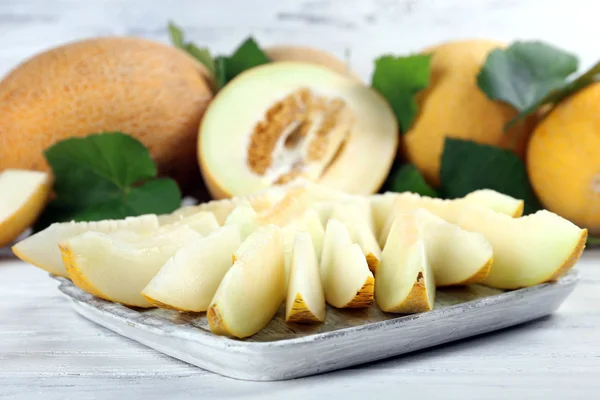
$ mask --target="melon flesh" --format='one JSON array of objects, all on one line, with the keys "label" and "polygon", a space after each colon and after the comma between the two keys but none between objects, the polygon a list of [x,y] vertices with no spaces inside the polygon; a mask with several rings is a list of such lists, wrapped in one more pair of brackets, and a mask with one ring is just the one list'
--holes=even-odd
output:
[{"label": "melon flesh", "polygon": [[534,285],[558,279],[574,266],[584,249],[587,237],[587,230],[579,227],[554,213],[544,210],[519,218],[514,218],[477,206],[466,206],[461,212],[457,223],[464,229],[480,233],[491,243],[494,253],[494,264],[484,283],[489,286],[504,289],[515,289]]},{"label": "melon flesh", "polygon": [[51,180],[49,174],[43,172],[24,170],[8,169],[0,173],[0,247],[7,246],[29,227],[33,224],[41,213],[48,200],[51,189]]},{"label": "melon flesh", "polygon": [[381,254],[381,250],[367,219],[368,215],[366,216],[357,205],[351,204],[342,204],[336,206],[331,217],[344,223],[350,234],[351,240],[359,245],[363,253],[371,271],[375,271],[380,261]]},{"label": "melon flesh", "polygon": [[345,77],[322,66],[299,62],[276,62],[253,68],[239,75],[220,91],[208,108],[200,127],[198,146],[198,154],[202,173],[212,195],[217,198],[246,194],[301,177],[353,194],[369,194],[378,190],[391,168],[398,146],[397,121],[388,103],[372,89],[350,78]]},{"label": "melon flesh", "polygon": [[394,202],[388,214],[387,220],[379,234],[379,243],[383,246],[394,218],[397,213],[404,213],[419,208],[423,208],[451,223],[456,223],[463,206],[468,204],[477,205],[496,211],[501,211],[510,216],[520,216],[523,209],[523,201],[515,199],[511,197],[491,190],[485,192],[473,195],[469,199],[465,198],[453,199],[454,200],[433,198],[408,192],[397,194],[395,197]]},{"label": "melon flesh", "polygon": [[153,307],[140,293],[174,253],[182,247],[202,237],[199,233],[184,225],[148,237],[144,235],[137,238],[111,237],[111,235],[97,232],[87,232],[64,241],[59,244],[65,266],[70,278],[74,284],[91,294],[101,298],[131,306],[144,307]]},{"label": "melon flesh", "polygon": [[327,303],[337,308],[362,308],[370,306],[373,302],[374,279],[360,246],[352,242],[349,234],[343,223],[334,219],[330,219],[327,224],[321,266],[321,275]]},{"label": "melon flesh", "polygon": [[240,254],[238,259],[228,271],[221,282],[209,307],[207,315],[211,331],[216,334],[243,338],[253,335],[265,327],[273,318],[286,296],[285,287],[285,276],[281,234],[279,228],[275,226],[269,226],[255,232],[245,240],[249,242],[244,252]]},{"label": "melon flesh", "polygon": [[106,220],[94,222],[78,222],[54,223],[47,228],[21,241],[13,246],[13,251],[17,257],[24,261],[58,276],[69,277],[62,261],[61,253],[58,247],[59,243],[86,232],[91,231],[103,233],[109,233],[124,230],[138,232],[150,232],[159,228],[158,218],[154,215],[145,215],[137,217],[130,217],[120,220]]},{"label": "melon flesh", "polygon": [[142,295],[151,303],[159,307],[183,311],[199,312],[206,311],[223,277],[232,265],[232,254],[241,244],[239,228],[233,226],[225,226],[206,237],[197,240],[179,249],[165,264],[158,273],[142,291]]},{"label": "melon flesh", "polygon": [[251,234],[259,227],[258,215],[249,202],[242,202],[229,214],[224,224],[226,226],[235,226],[239,229],[242,241],[246,239]]},{"label": "melon flesh", "polygon": [[399,214],[391,227],[390,234],[382,253],[381,262],[376,272],[375,291],[377,304],[382,311],[408,314],[433,310],[435,295],[435,284],[434,273],[427,255],[425,242],[422,238],[417,220],[414,214]]},{"label": "melon flesh", "polygon": [[315,251],[310,234],[306,232],[297,232],[295,237],[292,256],[290,277],[288,287],[286,306],[286,322],[324,322],[326,311],[324,293],[319,274],[319,268]]},{"label": "melon flesh", "polygon": [[450,223],[424,209],[417,209],[412,212],[418,225],[421,237],[425,244],[427,257],[433,269],[436,286],[466,285],[482,282],[488,275],[493,266],[493,249],[490,243],[480,233],[463,230],[458,226]]}]

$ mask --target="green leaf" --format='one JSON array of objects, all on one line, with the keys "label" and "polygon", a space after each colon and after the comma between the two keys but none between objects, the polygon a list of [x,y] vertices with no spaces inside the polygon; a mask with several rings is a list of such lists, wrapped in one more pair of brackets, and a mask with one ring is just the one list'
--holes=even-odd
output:
[{"label": "green leaf", "polygon": [[212,58],[210,53],[207,48],[200,48],[196,46],[196,45],[192,43],[185,44],[185,50],[191,55],[207,67],[209,71],[213,74],[215,73],[215,64]]},{"label": "green leaf", "polygon": [[564,85],[567,77],[578,69],[578,57],[552,46],[541,42],[515,42],[505,49],[498,49],[491,51],[477,78],[478,86],[491,100],[499,100],[511,105],[521,112],[526,110],[533,106],[550,92]]},{"label": "green leaf", "polygon": [[218,90],[224,87],[228,81],[227,76],[226,64],[227,62],[227,57],[223,56],[219,56],[215,58],[215,73],[217,89]]},{"label": "green leaf", "polygon": [[172,44],[176,47],[180,48],[184,48],[184,40],[183,31],[171,21],[169,21],[168,26],[169,33]]},{"label": "green leaf", "polygon": [[391,191],[398,192],[410,192],[417,193],[424,196],[434,197],[438,197],[438,193],[430,186],[427,183],[417,168],[412,164],[407,164],[402,166],[398,169],[392,172],[392,174],[389,187]]},{"label": "green leaf", "polygon": [[417,93],[424,89],[429,85],[430,77],[430,55],[413,55],[404,57],[385,56],[381,57],[375,61],[375,70],[373,74],[371,86],[387,99],[395,114],[399,122],[402,132],[407,132],[410,128],[418,112],[418,107],[415,97]]},{"label": "green leaf", "polygon": [[169,34],[171,42],[175,47],[185,50],[189,54],[205,66],[207,67],[210,72],[214,74],[215,70],[214,62],[208,48],[200,48],[191,42],[185,42],[183,30],[171,21],[170,21],[168,25]]},{"label": "green leaf", "polygon": [[88,136],[84,138],[71,138],[58,143],[46,150],[45,156],[54,173],[57,198],[48,209],[41,221],[87,220],[85,221],[112,218],[121,218],[149,213],[169,213],[181,205],[181,194],[175,182],[171,178],[156,179],[157,169],[147,148],[133,137],[120,133],[102,133]]},{"label": "green leaf", "polygon": [[525,201],[525,213],[530,213],[539,210],[541,206],[532,189],[523,163],[512,151],[491,146],[478,144],[472,141],[446,138],[443,153],[441,159],[441,168],[440,173],[444,197],[453,198],[462,197],[475,190],[489,188]]},{"label": "green leaf", "polygon": [[587,239],[587,245],[596,247],[600,246],[600,237],[596,236],[593,236],[589,235]]},{"label": "green leaf", "polygon": [[267,56],[259,47],[255,40],[251,37],[250,37],[244,41],[231,56],[227,58],[225,65],[227,83],[238,75],[243,72],[254,67],[271,62]]},{"label": "green leaf", "polygon": [[560,87],[551,91],[535,103],[520,112],[516,117],[509,121],[506,128],[508,129],[529,115],[534,113],[544,105],[555,105],[557,104],[572,94],[597,81],[600,80],[600,62],[598,62],[585,72],[572,81],[567,83]]}]

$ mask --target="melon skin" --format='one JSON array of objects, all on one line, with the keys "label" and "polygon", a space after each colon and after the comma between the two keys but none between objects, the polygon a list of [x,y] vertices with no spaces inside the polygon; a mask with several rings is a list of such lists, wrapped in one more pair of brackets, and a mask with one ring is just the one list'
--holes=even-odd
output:
[{"label": "melon skin", "polygon": [[518,114],[513,108],[501,102],[488,99],[486,95],[477,85],[477,76],[488,55],[492,50],[505,47],[504,43],[488,40],[458,40],[423,49],[422,54],[431,54],[431,78],[429,87],[417,95],[419,113],[410,130],[403,136],[402,149],[409,161],[416,165],[427,181],[434,186],[439,186],[440,155],[442,154],[445,137],[457,138],[514,150],[519,156],[523,155],[528,134],[532,128],[535,118],[530,118],[504,133],[504,125]]},{"label": "melon skin", "polygon": [[132,135],[148,147],[153,158],[157,162],[160,174],[173,176],[183,185],[201,182],[196,160],[196,139],[198,127],[205,110],[213,95],[207,82],[201,65],[186,53],[176,48],[138,38],[120,37],[105,37],[72,42],[36,55],[13,69],[0,83],[0,108],[2,115],[0,122],[0,169],[19,168],[45,171],[49,169],[42,152],[57,142],[70,137],[81,137],[96,133],[118,131]]},{"label": "melon skin", "polygon": [[588,228],[591,234],[600,235],[600,115],[597,110],[600,99],[600,83],[595,83],[566,99],[555,107],[540,123],[533,132],[527,154],[527,170],[534,190],[544,207],[568,219],[577,225]]}]

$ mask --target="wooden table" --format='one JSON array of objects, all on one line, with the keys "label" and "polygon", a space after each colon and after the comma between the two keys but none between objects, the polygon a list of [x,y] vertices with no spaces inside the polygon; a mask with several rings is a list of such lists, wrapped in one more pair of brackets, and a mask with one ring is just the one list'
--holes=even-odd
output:
[{"label": "wooden table", "polygon": [[344,395],[343,399],[368,398],[378,392],[377,399],[420,395],[422,399],[563,399],[596,398],[600,390],[600,250],[586,252],[577,266],[582,278],[574,292],[553,316],[494,334],[490,334],[406,356],[327,374],[290,381],[262,383],[238,381],[213,374],[170,358],[102,328],[75,314],[56,288],[57,283],[44,272],[14,259],[6,257],[0,261],[0,398],[46,399],[61,398],[126,398],[130,400],[156,398],[198,398],[303,399],[324,398]]}]

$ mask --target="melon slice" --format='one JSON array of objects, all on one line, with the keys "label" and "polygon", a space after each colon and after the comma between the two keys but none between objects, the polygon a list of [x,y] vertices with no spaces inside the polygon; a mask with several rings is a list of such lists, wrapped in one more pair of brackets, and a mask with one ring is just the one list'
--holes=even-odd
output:
[{"label": "melon slice", "polygon": [[414,214],[398,214],[392,224],[389,237],[383,250],[381,262],[376,272],[375,289],[377,306],[383,311],[387,312],[409,314],[433,310],[435,294],[435,282],[433,270],[427,256],[426,245],[421,235],[417,219]]},{"label": "melon slice", "polygon": [[494,264],[483,284],[502,289],[515,289],[534,285],[558,279],[572,268],[581,255],[586,243],[588,231],[551,212],[544,210],[519,218],[513,218],[479,206],[465,206],[461,212],[458,223],[464,229],[480,233],[491,243],[494,253]]},{"label": "melon slice", "polygon": [[219,224],[213,213],[204,211],[203,212],[199,212],[186,217],[183,217],[179,220],[170,224],[161,226],[156,232],[157,233],[170,230],[176,227],[185,225],[200,233],[203,237],[215,231],[219,228]]},{"label": "melon slice", "polygon": [[279,228],[271,225],[258,230],[246,239],[250,243],[225,275],[217,290],[207,312],[207,316],[211,331],[216,334],[243,338],[253,335],[265,327],[274,316],[285,298],[285,276],[281,233]]},{"label": "melon slice", "polygon": [[412,212],[418,225],[421,237],[425,244],[428,259],[434,271],[435,282],[437,287],[457,285],[465,285],[483,282],[492,268],[493,258],[493,249],[490,243],[480,233],[463,230],[458,226],[450,223],[424,209],[417,209]]},{"label": "melon slice", "polygon": [[517,218],[522,216],[524,209],[524,202],[507,195],[498,192],[490,189],[480,189],[467,194],[464,198],[467,202],[482,206],[502,214],[508,215]]},{"label": "melon slice", "polygon": [[94,222],[78,222],[54,223],[47,228],[19,242],[12,247],[14,254],[22,260],[58,276],[68,277],[61,255],[58,244],[73,237],[89,231],[107,233],[119,231],[150,232],[159,228],[158,218],[154,215],[144,215],[137,217],[130,217],[120,220],[106,220]]},{"label": "melon slice", "polygon": [[321,275],[327,303],[337,308],[362,308],[370,306],[373,302],[374,288],[374,277],[369,268],[360,246],[352,242],[348,231],[342,222],[331,218],[327,223],[321,266]]},{"label": "melon slice", "polygon": [[380,238],[381,233],[387,222],[392,211],[395,200],[398,195],[397,193],[389,192],[381,194],[376,194],[369,196],[374,224],[374,232],[376,237]]},{"label": "melon slice", "polygon": [[397,213],[404,213],[419,208],[423,208],[444,219],[451,223],[456,223],[458,217],[464,205],[467,204],[479,205],[494,210],[502,211],[511,217],[522,213],[523,207],[523,201],[515,199],[509,196],[491,190],[487,190],[474,195],[470,199],[462,198],[453,200],[433,198],[408,192],[401,193],[396,195],[391,209],[388,214],[388,218],[379,235],[379,243],[383,246],[394,218]]},{"label": "melon slice", "polygon": [[[397,121],[388,103],[371,88],[319,65],[297,62],[276,62],[253,68],[236,77],[215,97],[204,116],[199,130],[198,155],[204,179],[212,195],[217,198],[248,194],[270,186],[287,182],[299,176],[352,194],[369,194],[378,190],[389,172],[398,148]],[[231,118],[231,110],[235,110],[235,118]]]},{"label": "melon slice", "polygon": [[144,307],[153,307],[142,295],[141,292],[167,261],[180,248],[202,237],[199,233],[189,227],[184,225],[149,236],[143,235],[135,239],[130,237],[126,241],[124,237],[117,237],[97,232],[87,232],[69,239],[60,243],[59,246],[66,269],[74,284],[91,294],[101,298],[131,306]]},{"label": "melon slice", "polygon": [[43,172],[24,170],[8,169],[0,173],[0,247],[7,246],[35,222],[41,213],[48,200],[51,189],[51,179],[48,173]]},{"label": "melon slice", "polygon": [[286,305],[286,321],[299,323],[322,322],[325,320],[326,310],[324,293],[319,274],[319,268],[312,240],[310,234],[306,232],[298,232],[295,236],[291,265],[290,277],[288,287]]},{"label": "melon slice", "polygon": [[226,226],[234,226],[238,227],[241,237],[242,242],[259,227],[258,215],[249,202],[245,201],[237,206],[228,216],[224,224]]},{"label": "melon slice", "polygon": [[232,265],[232,254],[241,244],[239,229],[235,226],[225,226],[206,237],[192,242],[178,250],[166,263],[142,291],[142,295],[152,304],[161,308],[183,311],[198,312],[206,311],[223,277]]},{"label": "melon slice", "polygon": [[351,240],[359,245],[364,255],[370,270],[375,271],[380,261],[381,251],[380,247],[367,220],[361,210],[357,205],[340,203],[335,208],[331,217],[344,223],[350,234]]},{"label": "melon slice", "polygon": [[295,239],[297,232],[305,232],[309,234],[311,238],[315,255],[318,261],[320,259],[324,240],[324,229],[320,221],[318,214],[312,209],[307,209],[300,217],[281,229],[283,244],[284,258],[286,273],[286,284],[289,279],[292,261],[292,255]]}]

